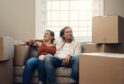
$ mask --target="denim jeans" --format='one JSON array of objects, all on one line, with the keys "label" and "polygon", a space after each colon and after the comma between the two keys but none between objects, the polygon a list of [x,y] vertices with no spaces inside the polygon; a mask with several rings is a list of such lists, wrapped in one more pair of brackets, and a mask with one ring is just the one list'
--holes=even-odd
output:
[{"label": "denim jeans", "polygon": [[[58,67],[62,67],[62,63],[63,59],[60,59],[51,55],[46,55],[44,63],[47,76],[49,84],[56,84],[55,77],[56,77],[55,73],[55,69]],[[68,67],[72,68],[72,71],[71,78],[77,82],[78,82],[79,76],[79,56],[71,56],[71,58],[69,62],[69,65],[68,66],[64,66],[64,67]]]},{"label": "denim jeans", "polygon": [[46,79],[45,75],[46,77],[44,65],[44,61],[39,60],[37,57],[30,57],[32,58],[28,59],[25,65],[24,71],[23,74],[23,84],[30,84],[31,77],[33,73],[36,69],[38,69],[39,81],[45,82],[45,77]]}]

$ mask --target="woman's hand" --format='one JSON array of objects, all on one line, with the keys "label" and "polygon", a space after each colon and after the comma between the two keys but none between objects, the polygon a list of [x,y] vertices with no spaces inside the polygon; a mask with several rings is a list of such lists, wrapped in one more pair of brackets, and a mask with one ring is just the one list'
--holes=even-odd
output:
[{"label": "woman's hand", "polygon": [[38,47],[42,45],[42,42],[36,42],[35,41],[34,46],[36,46]]},{"label": "woman's hand", "polygon": [[45,60],[45,55],[40,55],[39,58],[41,60]]},{"label": "woman's hand", "polygon": [[33,43],[33,45],[38,47],[42,45],[42,42],[40,41],[34,40],[30,40],[28,41],[23,41],[24,43],[22,44],[28,45],[32,45]]},{"label": "woman's hand", "polygon": [[28,41],[23,41],[25,45],[30,45],[34,43],[36,41],[34,40],[30,40]]}]

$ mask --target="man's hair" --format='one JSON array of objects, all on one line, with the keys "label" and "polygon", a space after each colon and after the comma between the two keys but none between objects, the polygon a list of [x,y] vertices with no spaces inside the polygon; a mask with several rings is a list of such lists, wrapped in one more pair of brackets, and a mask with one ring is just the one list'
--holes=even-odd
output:
[{"label": "man's hair", "polygon": [[68,26],[67,26],[63,28],[62,28],[60,32],[60,37],[64,40],[65,40],[64,35],[64,33],[67,28],[72,28]]}]

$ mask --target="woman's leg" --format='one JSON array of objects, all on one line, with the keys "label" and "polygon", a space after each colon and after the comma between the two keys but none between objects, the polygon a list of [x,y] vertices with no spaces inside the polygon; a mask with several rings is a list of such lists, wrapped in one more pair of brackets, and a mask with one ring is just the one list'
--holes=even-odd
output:
[{"label": "woman's leg", "polygon": [[39,60],[38,67],[39,79],[40,82],[42,82],[42,84],[45,84],[46,80],[46,73],[44,64],[44,60]]},{"label": "woman's leg", "polygon": [[28,60],[27,61],[24,69],[23,76],[23,84],[30,84],[30,82],[31,76],[33,72],[37,67],[39,59],[35,57],[33,57]]}]

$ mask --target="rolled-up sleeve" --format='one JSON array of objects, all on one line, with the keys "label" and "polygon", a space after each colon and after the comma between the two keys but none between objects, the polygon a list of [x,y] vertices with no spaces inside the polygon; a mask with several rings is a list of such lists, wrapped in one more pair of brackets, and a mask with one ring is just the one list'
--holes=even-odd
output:
[{"label": "rolled-up sleeve", "polygon": [[75,46],[75,47],[73,55],[79,56],[81,52],[81,43],[79,42],[77,42]]}]

